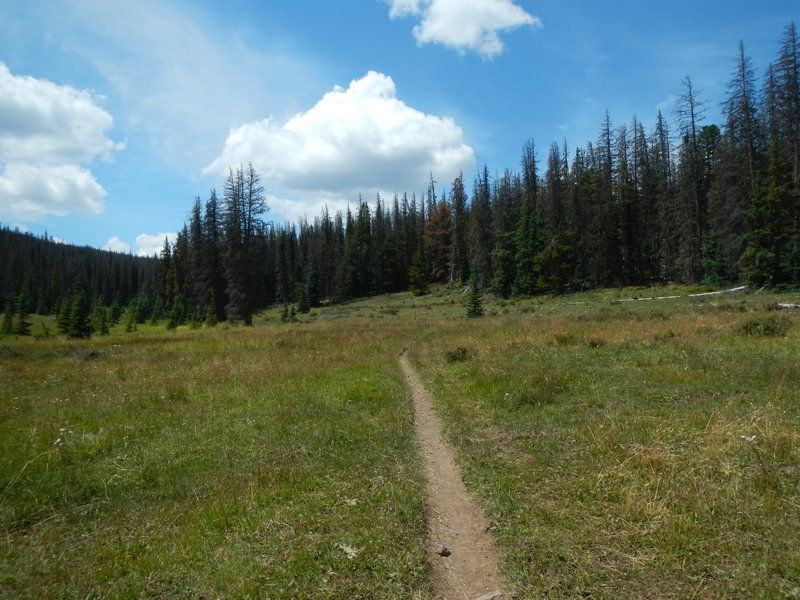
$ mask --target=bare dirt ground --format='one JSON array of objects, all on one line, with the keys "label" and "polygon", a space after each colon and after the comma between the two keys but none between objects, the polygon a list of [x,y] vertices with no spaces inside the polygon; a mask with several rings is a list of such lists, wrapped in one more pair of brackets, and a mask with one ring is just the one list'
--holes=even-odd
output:
[{"label": "bare dirt ground", "polygon": [[499,555],[488,529],[488,523],[480,506],[471,498],[464,485],[455,458],[455,451],[444,442],[440,420],[433,410],[430,396],[404,352],[400,357],[400,363],[413,394],[417,434],[423,451],[426,480],[426,509],[429,534],[427,552],[430,564],[434,597],[445,600],[498,600],[508,598],[502,591],[498,573]]}]

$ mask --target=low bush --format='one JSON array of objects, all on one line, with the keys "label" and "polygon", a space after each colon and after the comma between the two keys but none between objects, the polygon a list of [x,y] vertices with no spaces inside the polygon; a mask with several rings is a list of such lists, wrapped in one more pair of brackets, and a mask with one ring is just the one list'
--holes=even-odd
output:
[{"label": "low bush", "polygon": [[459,346],[454,349],[446,351],[445,354],[445,358],[448,362],[452,363],[459,362],[464,362],[469,360],[473,357],[474,353],[469,347]]},{"label": "low bush", "polygon": [[792,323],[790,319],[785,316],[773,316],[754,318],[741,322],[737,327],[737,331],[745,335],[751,335],[777,337],[782,337],[786,335],[791,327]]}]

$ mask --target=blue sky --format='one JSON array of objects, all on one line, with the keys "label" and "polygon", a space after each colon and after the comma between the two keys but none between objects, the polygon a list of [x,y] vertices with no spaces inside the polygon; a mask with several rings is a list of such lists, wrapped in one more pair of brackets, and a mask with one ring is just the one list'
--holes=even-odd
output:
[{"label": "blue sky", "polygon": [[424,190],[431,171],[441,190],[462,170],[468,180],[485,163],[493,171],[518,167],[522,144],[532,137],[542,163],[551,142],[567,143],[570,149],[594,139],[607,109],[614,124],[628,123],[634,114],[649,127],[660,109],[669,116],[683,77],[690,75],[708,103],[707,122],[721,122],[719,109],[741,39],[759,74],[776,57],[783,28],[800,17],[798,0],[740,1],[677,0],[667,4],[625,0],[607,3],[578,0],[239,0],[0,0],[0,223],[78,244],[149,254],[181,226],[196,196],[206,201],[211,187],[221,188],[228,167],[252,162],[262,177],[270,209],[267,218],[281,221],[315,216],[325,204],[332,212],[365,197]]}]

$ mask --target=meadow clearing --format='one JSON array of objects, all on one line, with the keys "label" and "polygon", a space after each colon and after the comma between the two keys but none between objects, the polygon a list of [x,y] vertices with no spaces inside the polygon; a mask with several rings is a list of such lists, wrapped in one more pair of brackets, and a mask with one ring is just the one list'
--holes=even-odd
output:
[{"label": "meadow clearing", "polygon": [[[776,310],[776,302],[798,303],[800,294],[752,294],[689,298],[692,288],[603,290],[575,296],[504,301],[486,299],[486,317],[466,320],[463,294],[442,289],[420,298],[399,294],[317,309],[296,323],[281,323],[278,308],[257,316],[255,326],[165,331],[163,324],[81,341],[0,338],[0,598],[430,598],[422,476],[409,392],[397,359],[404,348],[433,397],[469,488],[485,509],[502,556],[501,576],[517,598],[800,598],[800,311]],[[662,301],[633,301],[633,297],[682,295]]]}]

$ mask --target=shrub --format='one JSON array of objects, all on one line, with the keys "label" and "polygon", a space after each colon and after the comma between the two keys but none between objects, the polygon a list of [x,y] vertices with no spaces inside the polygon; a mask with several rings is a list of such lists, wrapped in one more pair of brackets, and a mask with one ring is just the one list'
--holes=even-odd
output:
[{"label": "shrub", "polygon": [[786,335],[792,324],[789,318],[776,315],[766,317],[749,319],[740,323],[736,329],[741,333],[747,335],[752,335],[778,337],[782,337]]},{"label": "shrub", "polygon": [[464,362],[471,359],[475,353],[471,349],[463,346],[459,346],[454,349],[446,351],[445,354],[445,358],[448,362],[452,363],[457,362]]},{"label": "shrub", "polygon": [[561,346],[570,346],[578,344],[578,339],[575,335],[567,334],[555,334],[554,339],[556,345]]}]

